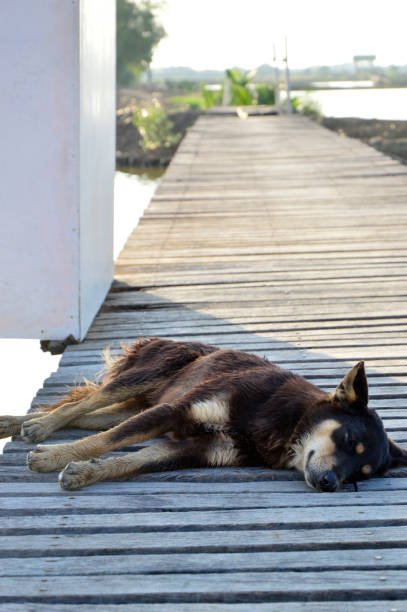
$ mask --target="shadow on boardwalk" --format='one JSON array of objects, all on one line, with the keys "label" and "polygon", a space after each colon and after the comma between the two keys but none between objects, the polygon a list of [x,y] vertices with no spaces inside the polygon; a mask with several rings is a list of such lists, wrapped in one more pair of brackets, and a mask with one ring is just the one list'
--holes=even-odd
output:
[{"label": "shadow on boardwalk", "polygon": [[[323,388],[333,389],[353,362],[365,359],[370,382],[371,405],[379,410],[393,438],[406,444],[407,366],[405,332],[407,324],[406,293],[405,199],[407,188],[405,169],[359,142],[340,137],[300,118],[255,118],[246,120],[201,118],[181,144],[152,203],[119,258],[115,284],[83,344],[67,348],[59,369],[36,396],[35,404],[54,401],[76,379],[95,376],[101,365],[101,349],[109,343],[118,352],[120,343],[147,335],[207,342],[220,346],[250,350],[304,375]],[[71,495],[58,489],[56,474],[33,476],[23,465],[27,444],[17,441],[7,446],[0,487],[2,541],[0,573],[3,601],[31,611],[38,605],[85,604],[87,610],[114,605],[128,610],[213,612],[227,609],[296,612],[406,609],[407,525],[407,479],[379,478],[364,482],[358,493],[348,489],[334,494],[318,494],[308,489],[302,480],[288,480],[293,473],[251,468],[246,470],[216,469],[154,474],[128,482],[104,483]],[[54,441],[79,435],[73,429],[55,434]]]}]

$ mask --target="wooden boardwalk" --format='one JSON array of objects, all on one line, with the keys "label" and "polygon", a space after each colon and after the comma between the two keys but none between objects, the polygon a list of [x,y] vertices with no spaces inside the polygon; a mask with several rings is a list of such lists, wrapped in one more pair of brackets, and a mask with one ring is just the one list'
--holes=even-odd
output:
[{"label": "wooden boardwalk", "polygon": [[[352,362],[366,359],[372,406],[378,409],[394,439],[407,445],[407,282],[407,168],[359,142],[328,131],[302,117],[204,117],[199,120],[182,143],[153,200],[117,262],[115,283],[83,344],[66,349],[59,370],[46,381],[33,403],[52,402],[72,381],[94,376],[101,365],[100,350],[108,343],[117,351],[119,344],[145,334],[196,340],[253,351],[309,377],[324,389],[334,388]],[[146,475],[130,482],[102,483],[74,494],[60,491],[55,474],[35,475],[24,468],[25,455],[31,446],[17,439],[6,446],[0,467],[0,611],[81,610],[168,612],[281,611],[389,612],[407,610],[407,478],[388,477],[364,482],[357,493],[350,489],[334,494],[313,493],[295,473],[256,469],[213,469]],[[52,439],[59,441],[79,435],[73,431],[60,431]]]}]

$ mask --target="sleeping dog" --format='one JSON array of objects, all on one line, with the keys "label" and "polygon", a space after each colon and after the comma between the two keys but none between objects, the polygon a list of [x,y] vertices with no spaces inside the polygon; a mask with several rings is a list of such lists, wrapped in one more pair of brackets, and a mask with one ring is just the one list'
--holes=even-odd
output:
[{"label": "sleeping dog", "polygon": [[[237,350],[225,350],[195,342],[178,342],[157,338],[142,338],[124,350],[124,354],[115,361],[111,360],[101,385],[88,383],[73,390],[59,403],[22,417],[3,417],[0,421],[0,435],[7,436],[20,431],[24,440],[40,443],[58,429],[68,426],[98,430],[102,432],[71,443],[38,446],[27,455],[29,469],[39,472],[62,470],[58,479],[63,489],[77,489],[99,481],[124,478],[147,472],[209,466],[266,466],[270,468],[295,468],[303,474],[309,486],[319,491],[334,492],[347,482],[356,482],[384,472],[391,467],[407,466],[407,452],[387,437],[381,420],[374,410],[368,408],[368,387],[363,361],[354,366],[332,393],[326,393],[302,377],[271,363],[266,359]],[[170,439],[152,444],[130,454],[99,459],[102,454],[163,435]]]}]

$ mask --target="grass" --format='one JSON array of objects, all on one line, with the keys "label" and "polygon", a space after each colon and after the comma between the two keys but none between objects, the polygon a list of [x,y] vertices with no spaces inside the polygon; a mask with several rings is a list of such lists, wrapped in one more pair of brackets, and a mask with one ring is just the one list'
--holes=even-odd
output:
[{"label": "grass", "polygon": [[197,94],[181,95],[168,98],[168,102],[177,108],[183,109],[186,107],[191,109],[202,110],[206,108],[206,104],[203,96],[198,93]]}]

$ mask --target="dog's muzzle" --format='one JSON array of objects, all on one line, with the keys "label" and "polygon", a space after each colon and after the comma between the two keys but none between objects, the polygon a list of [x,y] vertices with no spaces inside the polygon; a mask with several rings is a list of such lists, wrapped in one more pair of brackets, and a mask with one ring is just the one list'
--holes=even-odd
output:
[{"label": "dog's muzzle", "polygon": [[319,491],[326,492],[333,492],[337,490],[339,485],[338,479],[335,473],[332,471],[327,470],[319,475],[316,480],[316,487]]},{"label": "dog's muzzle", "polygon": [[315,454],[315,450],[311,450],[308,456],[304,473],[307,484],[313,488],[320,492],[334,492],[339,489],[341,483],[340,480],[334,471],[327,469],[322,471],[317,467],[312,465],[312,459]]},{"label": "dog's muzzle", "polygon": [[320,492],[333,492],[337,491],[340,487],[341,482],[336,474],[331,470],[326,470],[321,472],[309,470],[306,470],[305,475],[305,479],[308,485]]}]

